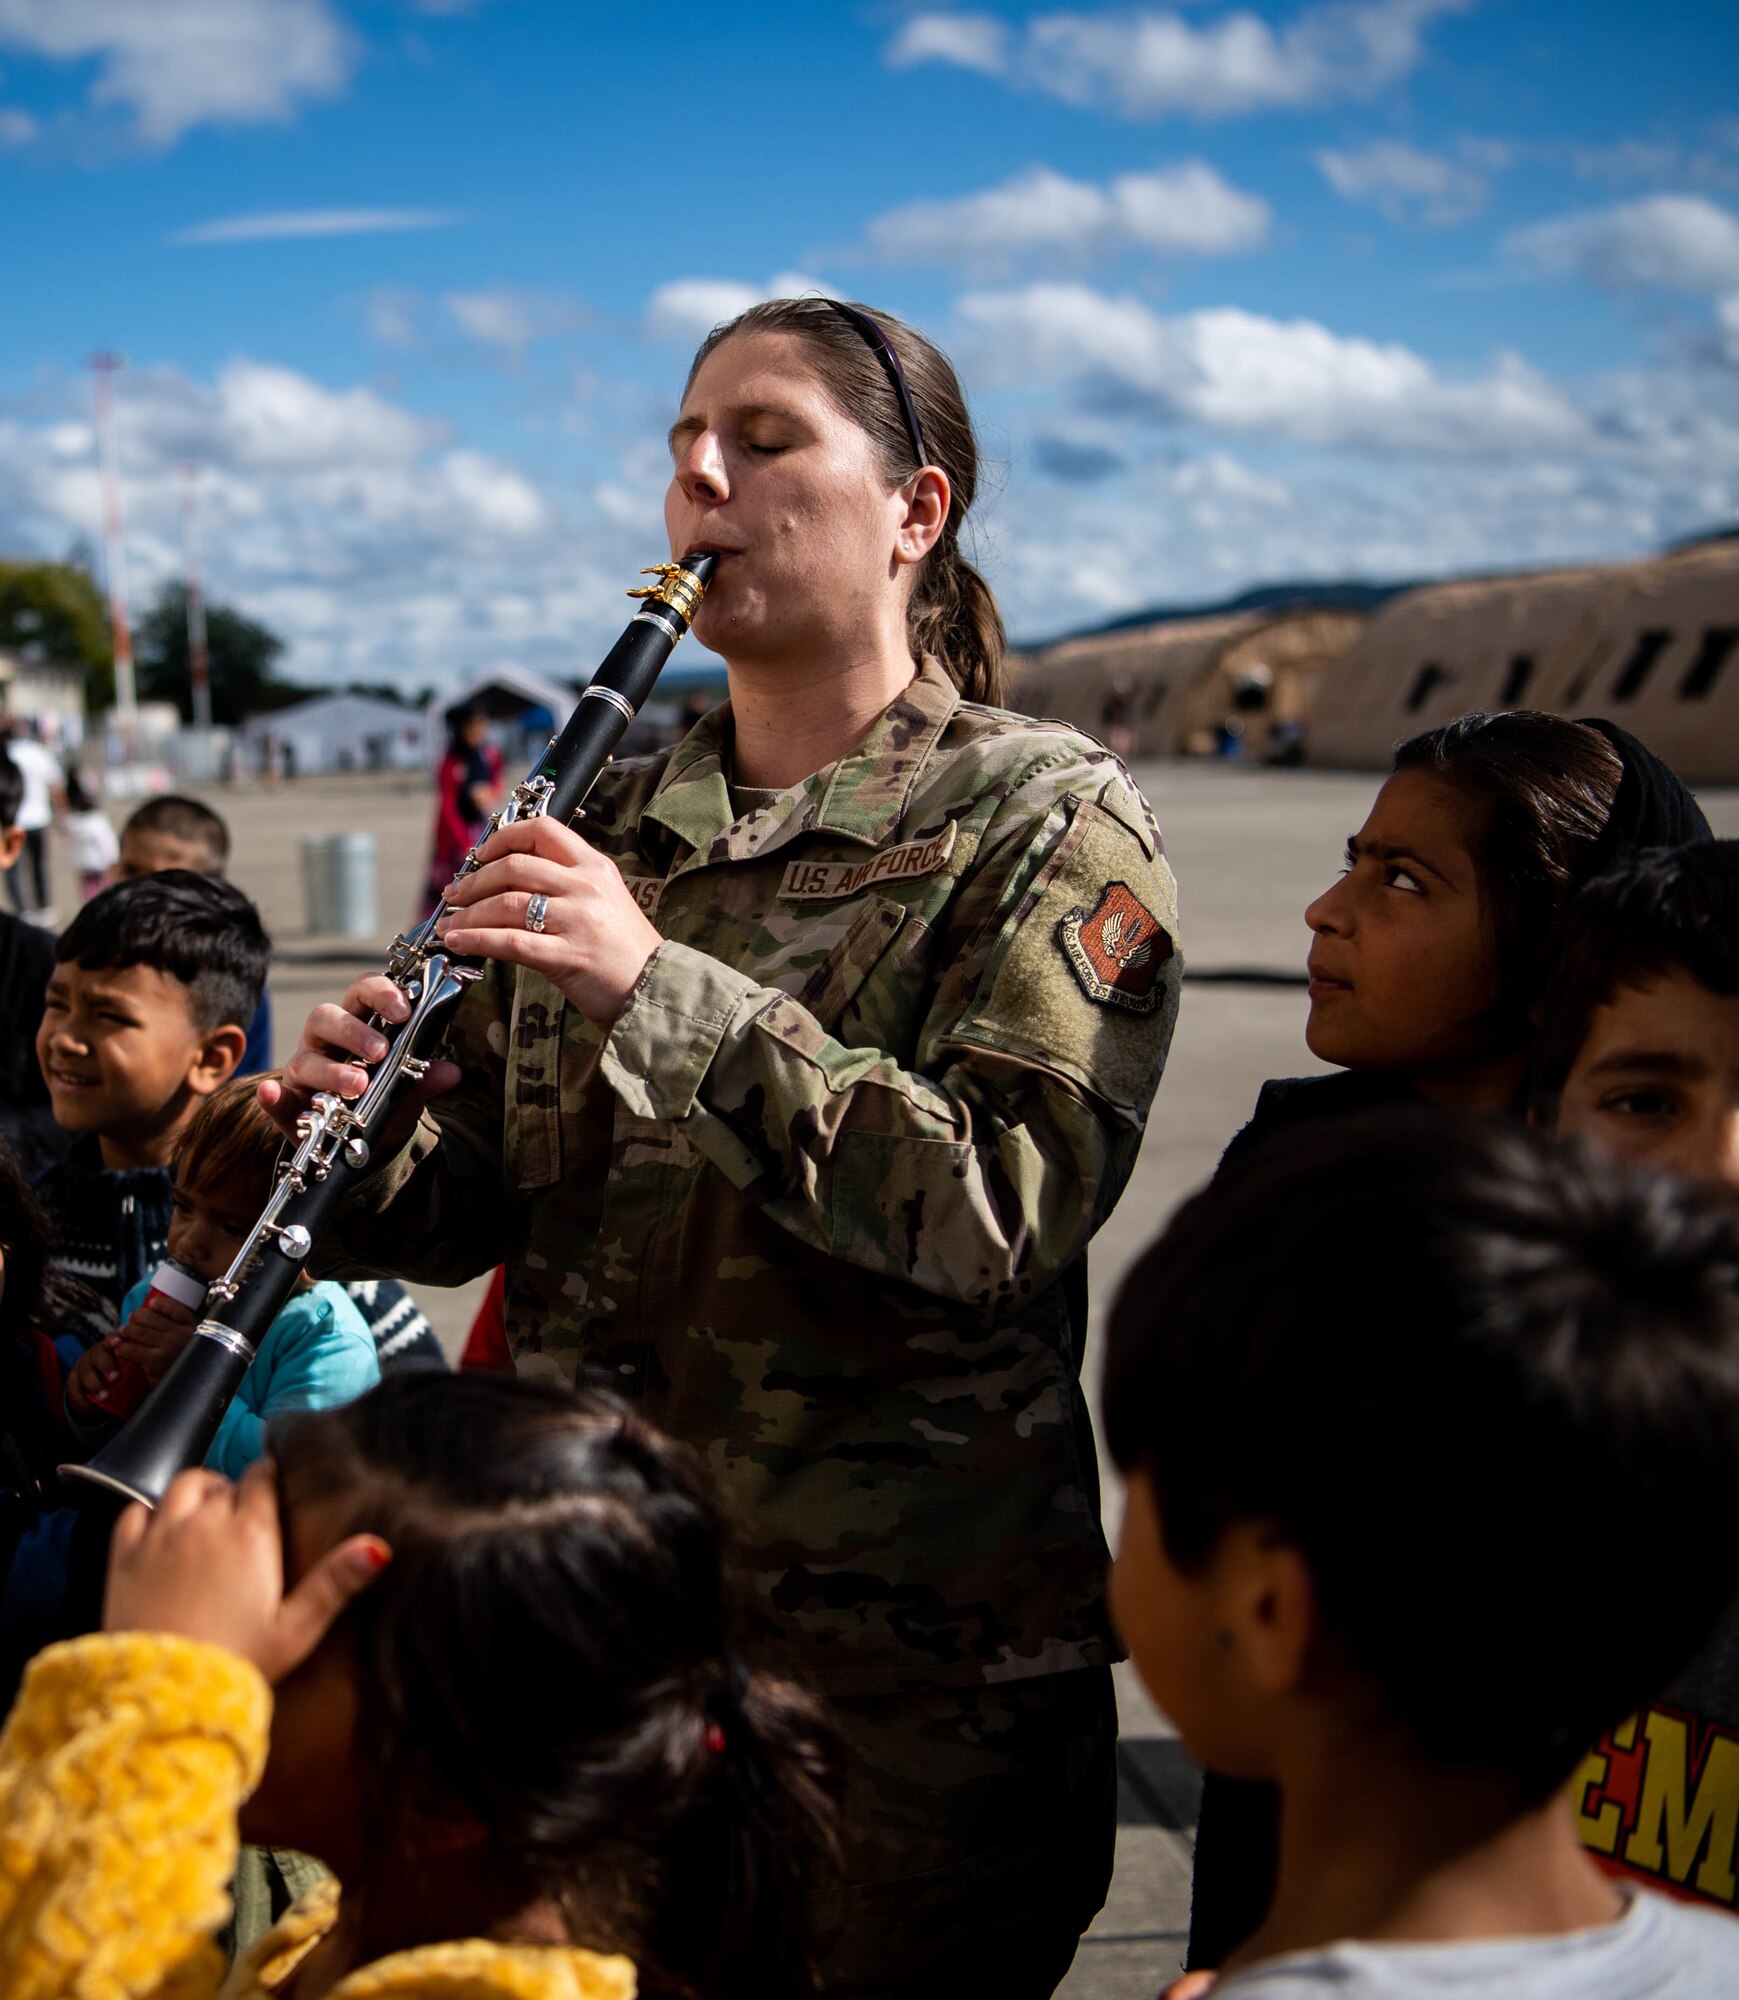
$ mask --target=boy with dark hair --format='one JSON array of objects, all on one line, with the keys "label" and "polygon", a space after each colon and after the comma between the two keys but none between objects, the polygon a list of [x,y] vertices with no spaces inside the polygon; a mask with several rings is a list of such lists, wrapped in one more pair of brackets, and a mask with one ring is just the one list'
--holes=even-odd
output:
[{"label": "boy with dark hair", "polygon": [[1196,1758],[1218,1771],[1277,1782],[1282,1806],[1278,1890],[1264,1923],[1222,1972],[1215,2000],[1503,1993],[1510,2000],[1599,1992],[1603,2000],[1710,2000],[1733,1991],[1733,1932],[1722,1917],[1612,1884],[1577,1841],[1567,1783],[1591,1745],[1689,1658],[1739,1581],[1739,1539],[1685,1532],[1739,1513],[1739,1224],[1729,1204],[1493,1124],[1400,1111],[1280,1135],[1189,1202],[1129,1277],[1111,1319],[1104,1393],[1105,1436],[1130,1482],[1112,1603],[1136,1664]]},{"label": "boy with dark hair", "polygon": [[[0,911],[0,1133],[10,1142],[27,1177],[35,1177],[64,1153],[67,1143],[56,1123],[34,1050],[36,1028],[41,1016],[43,990],[54,962],[54,935],[8,912]],[[24,788],[23,776],[4,747],[0,744],[0,872],[9,873],[17,864],[25,843],[25,833],[15,824]]]},{"label": "boy with dark hair", "polygon": [[231,884],[184,869],[114,883],[85,905],[57,943],[35,1047],[57,1122],[77,1137],[67,1159],[45,1176],[39,1189],[56,1227],[55,1262],[97,1289],[116,1318],[122,1296],[153,1269],[165,1251],[171,1206],[170,1161],[179,1135],[208,1097],[235,1073],[266,976],[270,944],[253,903]]},{"label": "boy with dark hair", "polygon": [[230,853],[230,837],[223,818],[197,800],[180,795],[165,794],[146,801],[131,814],[121,831],[118,875],[124,879],[178,868],[221,878],[226,874]]},{"label": "boy with dark hair", "polygon": [[[1584,889],[1566,908],[1544,999],[1536,1071],[1536,1120],[1587,1140],[1613,1155],[1739,1193],[1739,842],[1722,841],[1649,854]],[[1600,1742],[1578,1771],[1571,1795],[1581,1838],[1609,1871],[1739,1913],[1739,1604],[1736,1600],[1696,1658]],[[1675,1534],[1699,1551],[1732,1528],[1687,1514]],[[1615,1566],[1607,1588],[1614,1610],[1631,1603],[1631,1581]]]},{"label": "boy with dark hair", "polygon": [[[182,795],[164,794],[138,807],[123,827],[118,872],[122,878],[145,876],[165,869],[187,869],[222,879],[230,858],[230,836],[223,817],[199,801]],[[382,1279],[352,1282],[345,1288],[368,1324],[383,1366],[445,1366],[445,1360],[432,1326],[401,1281]],[[258,1075],[273,1067],[270,993],[263,992],[247,1028],[246,1045],[236,1074]]]}]

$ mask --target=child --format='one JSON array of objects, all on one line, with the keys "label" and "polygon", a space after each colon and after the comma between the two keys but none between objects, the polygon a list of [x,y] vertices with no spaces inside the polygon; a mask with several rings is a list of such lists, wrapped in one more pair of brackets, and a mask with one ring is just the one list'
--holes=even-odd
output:
[{"label": "child", "polygon": [[1130,1482],[1112,1601],[1135,1662],[1194,1756],[1212,1767],[1279,1785],[1281,1861],[1273,1907],[1215,1985],[1215,2000],[1493,1993],[1529,2000],[1586,1992],[1611,2000],[1710,2000],[1733,1991],[1733,1930],[1721,1916],[1614,1886],[1577,1843],[1567,1782],[1590,1745],[1688,1658],[1739,1581],[1739,1541],[1686,1524],[1730,1522],[1739,1508],[1739,1227],[1729,1206],[1489,1122],[1396,1110],[1280,1138],[1188,1202],[1126,1282],[1110,1325],[1103,1404],[1108,1445]]},{"label": "child", "polygon": [[76,1137],[70,1154],[39,1183],[56,1230],[56,1263],[92,1285],[107,1303],[106,1331],[118,1324],[122,1297],[154,1269],[164,1254],[171,1214],[169,1164],[177,1142],[203,1103],[235,1073],[266,972],[269,944],[253,904],[230,884],[182,869],[115,883],[85,905],[60,938],[35,1045],[57,1122]]},{"label": "child", "polygon": [[[48,1092],[34,1054],[35,1033],[41,1017],[43,991],[55,961],[53,934],[8,912],[0,911],[0,1136],[11,1142],[27,1175],[40,1173],[65,1153],[67,1141],[54,1119]],[[22,774],[0,744],[0,872],[10,872],[17,864],[26,841],[16,820],[24,790]]]},{"label": "child", "polygon": [[825,1736],[806,1697],[751,1667],[741,1653],[744,1612],[714,1494],[697,1463],[611,1399],[507,1378],[400,1376],[356,1403],[290,1425],[238,1489],[203,1474],[184,1474],[155,1515],[132,1509],[116,1529],[103,1633],[54,1649],[34,1663],[0,1748],[0,1806],[9,1839],[0,1892],[0,1961],[36,1995],[114,1988],[207,2000],[218,1991],[222,1883],[240,1834],[315,1852],[335,1871],[239,1963],[225,1992],[249,2000],[283,1990],[513,2000],[624,2000],[656,1994],[791,2000],[812,1991],[805,1960],[809,1890],[832,1837]]},{"label": "child", "polygon": [[[265,1335],[207,1455],[206,1466],[235,1478],[262,1454],[267,1419],[280,1413],[331,1407],[351,1400],[379,1382],[380,1370],[368,1327],[342,1286],[305,1275]],[[236,1078],[209,1096],[177,1143],[167,1253],[209,1283],[227,1271],[272,1191],[283,1137],[258,1103],[252,1079]],[[85,1351],[67,1380],[67,1411],[76,1435],[89,1447],[108,1432],[104,1409],[91,1398],[115,1382],[118,1363],[132,1364],[153,1387],[189,1340],[200,1313],[161,1296],[149,1299],[151,1279],[136,1283],[122,1300],[118,1332]]]},{"label": "child", "polygon": [[[1584,889],[1564,910],[1543,1005],[1537,1055],[1538,1118],[1625,1160],[1644,1163],[1729,1192],[1739,1192],[1739,843],[1725,841],[1648,854]],[[1735,1913],[1739,1905],[1739,1602],[1734,1602],[1708,1645],[1684,1671],[1600,1743],[1578,1772],[1571,1794],[1581,1838],[1609,1870]],[[1611,1583],[1614,1616],[1628,1603],[1628,1582],[1615,1568]]]},{"label": "child", "polygon": [[1349,841],[1343,874],[1304,913],[1312,931],[1307,1046],[1341,1073],[1265,1084],[1251,1122],[1233,1143],[1237,1152],[1271,1131],[1340,1111],[1422,1099],[1480,1113],[1513,1109],[1527,1065],[1533,1004],[1553,915],[1573,886],[1642,847],[1710,838],[1707,823],[1688,792],[1665,764],[1613,724],[1512,712],[1470,716],[1402,743],[1365,825]]},{"label": "child", "polygon": [[66,782],[67,813],[63,826],[80,879],[80,902],[86,902],[108,884],[111,870],[119,858],[119,845],[109,818],[88,791],[77,769],[69,771]]},{"label": "child", "polygon": [[[1332,1074],[1264,1084],[1252,1117],[1226,1150],[1230,1164],[1272,1132],[1378,1106],[1429,1101],[1475,1113],[1520,1115],[1542,961],[1555,912],[1573,886],[1643,845],[1710,837],[1707,823],[1676,775],[1633,738],[1609,723],[1515,712],[1469,716],[1404,742],[1364,826],[1349,841],[1343,874],[1304,913],[1312,932],[1307,1042],[1314,1055],[1342,1067]],[[1215,1967],[1256,1927],[1273,1888],[1275,1808],[1271,1799],[1211,1772],[1203,1788],[1196,1852],[1189,1963]]]},{"label": "child", "polygon": [[[230,837],[224,820],[214,811],[193,798],[166,793],[136,808],[121,832],[119,872],[124,879],[180,867],[223,879],[230,857]],[[446,1366],[435,1331],[405,1286],[394,1278],[353,1282],[346,1287],[370,1329],[382,1366]],[[253,1077],[272,1069],[271,997],[264,990],[247,1029],[247,1040],[237,1075]]]},{"label": "child", "polygon": [[230,834],[222,817],[195,799],[165,793],[143,803],[129,817],[121,830],[118,874],[124,879],[177,868],[221,878],[226,874],[230,851]]}]

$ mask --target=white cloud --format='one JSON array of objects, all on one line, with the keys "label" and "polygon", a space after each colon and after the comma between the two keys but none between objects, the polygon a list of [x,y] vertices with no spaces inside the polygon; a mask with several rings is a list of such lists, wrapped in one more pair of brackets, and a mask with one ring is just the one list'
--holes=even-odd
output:
[{"label": "white cloud", "polygon": [[384,345],[409,348],[419,344],[418,316],[423,304],[421,294],[414,290],[395,286],[378,286],[369,294],[366,304],[366,318],[371,336]]},{"label": "white cloud", "polygon": [[0,146],[13,147],[25,145],[37,136],[39,128],[36,120],[30,113],[15,107],[0,107]]},{"label": "white cloud", "polygon": [[644,321],[645,329],[653,338],[692,342],[702,340],[714,327],[733,318],[755,304],[769,299],[798,296],[825,290],[819,281],[800,273],[782,273],[761,288],[736,280],[712,278],[689,278],[670,281],[658,287],[649,298]]},{"label": "white cloud", "polygon": [[1719,300],[1716,311],[1717,338],[1719,350],[1724,359],[1739,368],[1739,291]]},{"label": "white cloud", "polygon": [[1140,249],[1163,254],[1215,255],[1251,250],[1265,242],[1271,218],[1266,202],[1229,184],[1214,168],[1200,161],[1185,161],[1169,167],[1118,176],[1103,186],[1077,181],[1038,165],[995,188],[957,199],[917,201],[890,211],[870,222],[867,233],[872,250],[891,261],[930,262],[992,270],[1029,255],[1074,263]]},{"label": "white cloud", "polygon": [[343,90],[356,60],[358,44],[326,0],[0,0],[0,45],[59,61],[97,61],[97,73],[89,94],[93,106],[121,106],[132,113],[141,139],[167,146],[196,124],[288,121],[304,100],[332,96]]},{"label": "white cloud", "polygon": [[1556,387],[1516,357],[1505,357],[1476,380],[1449,380],[1406,346],[1340,335],[1310,320],[1284,322],[1231,307],[1164,316],[1137,299],[1110,297],[1083,286],[1050,284],[963,297],[960,316],[979,337],[980,363],[1006,382],[1067,388],[1087,403],[1230,434],[1263,435],[1305,444],[1452,455],[1506,454],[1575,444],[1585,431],[1584,420]]},{"label": "white cloud", "polygon": [[388,208],[337,208],[316,210],[264,212],[216,219],[175,232],[166,240],[175,245],[220,244],[416,231],[450,226],[462,219],[457,212],[445,210]]},{"label": "white cloud", "polygon": [[889,60],[900,65],[936,60],[976,70],[1084,107],[1110,107],[1133,119],[1174,114],[1214,117],[1370,98],[1411,72],[1423,57],[1423,31],[1438,15],[1461,11],[1471,0],[1328,0],[1303,9],[1279,30],[1249,11],[1231,11],[1198,24],[1173,11],[1062,12],[1038,16],[1014,34],[982,15],[920,14],[907,21],[889,48]]},{"label": "white cloud", "polygon": [[1484,204],[1488,187],[1482,176],[1463,163],[1421,151],[1403,142],[1386,140],[1355,150],[1321,150],[1313,158],[1334,190],[1349,201],[1373,208],[1394,222],[1417,221],[1447,226],[1470,219]]},{"label": "white cloud", "polygon": [[905,22],[886,53],[889,64],[899,69],[930,61],[938,61],[995,76],[1003,72],[1009,60],[1010,34],[1004,23],[992,16],[978,14],[944,13],[916,15]]},{"label": "white cloud", "polygon": [[468,338],[518,359],[534,343],[572,330],[585,322],[586,314],[578,302],[552,294],[509,289],[445,295],[442,303],[455,324]]},{"label": "white cloud", "polygon": [[[205,381],[171,368],[128,369],[116,383],[117,432],[129,558],[142,597],[179,570],[179,463],[202,467],[202,516],[212,596],[263,616],[291,642],[290,669],[299,676],[423,679],[458,673],[509,648],[563,671],[620,626],[624,581],[659,548],[656,507],[622,529],[575,535],[549,494],[514,463],[453,441],[446,428],[363,386],[332,387],[275,364],[244,358]],[[0,541],[57,554],[74,539],[96,540],[101,514],[86,384],[68,381],[44,422],[0,417]]]},{"label": "white cloud", "polygon": [[1700,195],[1671,194],[1640,199],[1608,208],[1567,215],[1513,232],[1504,242],[1507,253],[1547,274],[1582,276],[1605,289],[1623,293],[1659,287],[1693,294],[1716,294],[1739,286],[1739,217]]}]

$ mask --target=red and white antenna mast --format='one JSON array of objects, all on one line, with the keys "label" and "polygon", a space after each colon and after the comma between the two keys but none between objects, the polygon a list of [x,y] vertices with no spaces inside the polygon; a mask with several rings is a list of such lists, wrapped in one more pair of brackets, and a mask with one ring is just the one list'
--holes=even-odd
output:
[{"label": "red and white antenna mast", "polygon": [[118,466],[113,425],[112,377],[126,362],[121,354],[102,350],[89,357],[94,383],[97,439],[101,472],[106,577],[110,607],[117,715],[130,752],[136,720],[136,691],[128,606]]},{"label": "red and white antenna mast", "polygon": [[198,523],[198,466],[184,461],[180,466],[184,536],[184,590],[189,651],[194,727],[202,732],[210,732],[212,723],[208,648],[202,584]]}]

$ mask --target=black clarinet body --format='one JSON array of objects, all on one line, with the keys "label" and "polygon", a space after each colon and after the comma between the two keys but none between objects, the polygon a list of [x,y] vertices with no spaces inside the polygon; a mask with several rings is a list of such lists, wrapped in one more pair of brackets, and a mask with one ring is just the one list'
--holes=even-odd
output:
[{"label": "black clarinet body", "polygon": [[[260,1217],[226,1273],[210,1285],[196,1333],[134,1415],[88,1463],[64,1465],[60,1474],[84,1496],[156,1505],[178,1472],[201,1464],[262,1340],[306,1269],[306,1259],[335,1212],[373,1168],[373,1148],[395,1113],[406,1087],[425,1073],[456,1005],[482,968],[446,951],[435,930],[444,903],[423,924],[394,940],[385,969],[412,1005],[404,1024],[372,1023],[389,1041],[361,1096],[352,1102],[324,1093],[298,1124],[297,1143]],[[489,825],[458,872],[473,872],[480,848],[501,826],[540,815],[571,820],[641,707],[675,645],[685,635],[717,562],[714,554],[698,553],[647,572],[660,578],[652,588],[631,593],[646,600],[597,670],[567,723]]]}]

